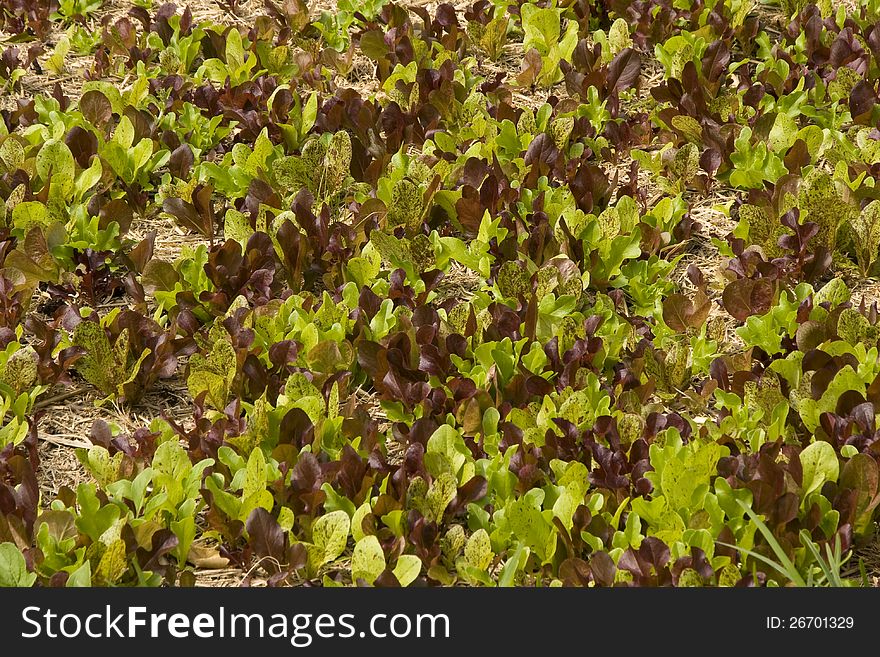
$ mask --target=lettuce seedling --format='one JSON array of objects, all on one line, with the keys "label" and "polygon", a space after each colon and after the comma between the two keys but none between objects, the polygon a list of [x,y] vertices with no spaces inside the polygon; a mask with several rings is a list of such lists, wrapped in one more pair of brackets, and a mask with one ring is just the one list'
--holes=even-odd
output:
[{"label": "lettuce seedling", "polygon": [[491,18],[488,14],[482,13],[467,21],[467,33],[472,43],[489,57],[493,61],[498,61],[506,44],[509,26],[509,17],[496,6],[492,12]]},{"label": "lettuce seedling", "polygon": [[568,21],[563,34],[562,27],[562,15],[564,10],[551,7],[540,8],[532,4],[524,4],[521,9],[522,26],[524,34],[523,48],[526,53],[524,66],[528,66],[520,76],[520,82],[530,84],[536,83],[544,87],[549,87],[561,80],[563,76],[560,67],[560,61],[570,59],[578,40],[578,25],[576,21]]},{"label": "lettuce seedling", "polygon": [[133,311],[116,309],[96,321],[93,315],[81,320],[73,330],[70,340],[72,346],[82,348],[85,354],[76,362],[76,369],[82,377],[100,390],[107,398],[97,403],[103,403],[112,399],[135,404],[157,380],[173,376],[177,366],[177,356],[192,351],[195,345],[190,341],[176,341],[176,323],[166,332],[156,322]]},{"label": "lettuce seedling", "polygon": [[[152,139],[144,138],[135,143],[135,129],[128,116],[123,116],[116,128],[112,139],[99,148],[99,153],[101,157],[124,183],[132,185],[137,182],[143,185],[147,184],[149,176],[156,167],[160,166],[161,162],[151,162],[154,150],[154,145]],[[169,155],[166,150],[164,157]]]},{"label": "lettuce seedling", "polygon": [[752,143],[752,128],[743,127],[734,143],[736,151],[729,156],[735,168],[730,172],[729,177],[730,184],[735,187],[746,188],[761,188],[765,181],[774,183],[787,172],[782,160],[771,150],[765,142]]},{"label": "lettuce seedling", "polygon": [[218,84],[223,84],[228,80],[231,86],[236,87],[250,80],[258,63],[258,56],[251,51],[245,50],[243,38],[237,27],[229,27],[225,33],[225,48],[224,59],[214,57],[206,59],[196,73],[196,78],[202,79],[206,78]]}]

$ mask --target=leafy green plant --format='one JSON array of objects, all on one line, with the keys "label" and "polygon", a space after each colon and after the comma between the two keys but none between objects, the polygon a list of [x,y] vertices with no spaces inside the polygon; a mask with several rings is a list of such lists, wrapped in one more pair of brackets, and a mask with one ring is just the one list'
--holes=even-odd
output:
[{"label": "leafy green plant", "polygon": [[91,14],[99,10],[104,4],[103,0],[59,0],[57,12],[51,16],[54,18],[69,21],[74,19],[81,20],[89,18]]},{"label": "leafy green plant", "polygon": [[[239,0],[225,0],[216,16],[144,0],[93,29],[97,1],[1,2],[0,25],[10,44],[0,55],[0,83],[12,94],[0,128],[0,535],[0,584],[36,586],[190,586],[202,567],[242,572],[242,584],[346,586],[851,586],[850,565],[875,534],[880,488],[877,442],[880,320],[876,306],[878,133],[877,1],[853,9],[810,4],[786,5],[784,30],[750,0],[721,3],[513,3],[501,0],[407,6],[375,0],[311,14],[304,0],[265,0],[251,22]],[[64,400],[93,398],[124,413],[125,423],[96,421],[87,433],[56,415]],[[61,430],[53,450],[75,437],[86,483],[48,472],[39,440]],[[520,53],[519,75],[503,75]]]},{"label": "leafy green plant", "polygon": [[531,4],[524,4],[521,9],[522,28],[524,33],[523,48],[526,53],[523,72],[519,78],[527,77],[530,81],[544,87],[550,87],[563,77],[559,67],[560,60],[569,59],[577,43],[578,31],[576,21],[567,21],[563,32],[563,10],[551,7],[541,7]]},{"label": "leafy green plant", "polygon": [[467,24],[468,36],[477,48],[484,53],[493,61],[498,61],[507,42],[510,23],[509,16],[498,7],[493,7],[491,15],[480,13],[468,19]]},{"label": "leafy green plant", "polygon": [[33,585],[37,577],[34,573],[28,572],[24,557],[19,550],[18,546],[10,542],[5,542],[0,545],[0,586],[5,587],[29,587]]},{"label": "leafy green plant", "polygon": [[65,33],[58,41],[51,55],[46,61],[46,67],[56,75],[61,75],[65,70],[65,60],[70,50],[71,44],[70,39]]},{"label": "leafy green plant", "polygon": [[730,157],[734,167],[730,174],[730,182],[733,187],[754,188],[762,186],[765,181],[774,183],[787,172],[782,161],[764,142],[752,143],[753,134],[750,128],[744,127],[735,141],[736,150]]},{"label": "leafy green plant", "polygon": [[195,73],[197,77],[207,79],[217,83],[223,83],[228,79],[233,86],[238,86],[249,80],[258,64],[258,57],[252,52],[245,49],[245,42],[237,28],[230,28],[225,31],[225,47],[223,59],[217,57],[206,59]]},{"label": "leafy green plant", "polygon": [[111,140],[102,146],[99,151],[100,156],[114,173],[126,184],[131,185],[138,183],[145,186],[152,170],[151,164],[159,164],[151,161],[154,154],[154,146],[152,140],[145,138],[136,141],[134,127],[128,117],[123,117],[120,121]]}]

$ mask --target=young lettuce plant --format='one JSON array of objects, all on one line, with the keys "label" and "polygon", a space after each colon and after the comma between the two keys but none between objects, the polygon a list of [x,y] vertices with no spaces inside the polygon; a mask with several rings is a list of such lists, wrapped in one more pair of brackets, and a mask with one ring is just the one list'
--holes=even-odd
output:
[{"label": "young lettuce plant", "polygon": [[[0,449],[10,444],[17,445],[24,441],[27,436],[29,425],[27,415],[31,413],[38,397],[50,387],[38,384],[38,356],[33,347],[23,345],[17,340],[12,340],[0,354],[0,422]],[[20,326],[17,331],[19,340],[22,332]]]},{"label": "young lettuce plant", "polygon": [[564,33],[562,27],[564,10],[551,7],[539,7],[533,4],[526,4],[521,7],[522,28],[524,33],[523,48],[526,53],[523,64],[523,70],[518,77],[518,82],[525,86],[537,83],[543,87],[550,87],[562,79],[562,72],[559,65],[562,60],[570,60],[578,40],[578,26],[576,21],[567,21]]},{"label": "young lettuce plant", "polygon": [[133,311],[115,309],[103,317],[95,319],[92,313],[78,322],[70,337],[70,345],[82,348],[85,352],[76,365],[77,372],[108,397],[98,403],[114,400],[136,403],[158,379],[168,378],[176,372],[178,354],[193,352],[192,342],[176,342],[177,325],[173,323],[169,331],[163,330],[156,322]]},{"label": "young lettuce plant", "polygon": [[468,36],[472,43],[489,57],[493,61],[498,61],[507,42],[510,19],[502,5],[492,5],[487,2],[477,2],[465,12]]},{"label": "young lettuce plant", "polygon": [[257,71],[255,70],[259,62],[256,54],[245,48],[245,42],[237,27],[229,27],[225,33],[225,46],[224,59],[216,58],[210,58],[205,60],[196,72],[196,79],[206,79],[219,84],[223,84],[228,80],[231,87],[236,87],[250,80]]}]

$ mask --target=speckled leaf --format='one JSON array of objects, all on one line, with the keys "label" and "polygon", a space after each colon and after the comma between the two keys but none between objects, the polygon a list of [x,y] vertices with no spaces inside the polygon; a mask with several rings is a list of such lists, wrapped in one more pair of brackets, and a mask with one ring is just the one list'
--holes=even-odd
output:
[{"label": "speckled leaf", "polygon": [[12,211],[12,221],[13,227],[27,234],[32,228],[37,227],[45,230],[51,222],[51,218],[47,206],[39,201],[29,201],[16,204]]},{"label": "speckled leaf", "polygon": [[678,581],[678,587],[703,587],[703,581],[701,577],[697,572],[697,571],[691,568],[686,568],[679,574]]},{"label": "speckled leaf", "polygon": [[873,513],[880,502],[880,470],[874,458],[868,454],[860,453],[855,455],[846,462],[840,475],[840,485],[846,489],[856,491],[854,532],[858,535],[869,534],[872,530]]},{"label": "speckled leaf", "polygon": [[681,78],[683,69],[686,63],[690,61],[694,58],[694,49],[693,45],[682,40],[672,54],[669,68],[667,71],[668,77]]},{"label": "speckled leaf", "polygon": [[365,536],[373,531],[364,528],[365,520],[368,528],[372,525],[370,521],[375,522],[375,518],[372,515],[372,509],[369,502],[365,502],[361,506],[357,508],[351,519],[351,532],[352,536],[356,542],[361,540]]},{"label": "speckled leaf", "polygon": [[284,391],[285,396],[292,400],[313,396],[317,398],[321,396],[320,390],[300,372],[295,372],[286,380]]},{"label": "speckled leaf", "polygon": [[24,165],[25,155],[24,148],[16,136],[7,136],[0,146],[0,159],[7,171],[12,172],[20,168]]},{"label": "speckled leaf", "polygon": [[422,233],[417,233],[410,241],[410,247],[411,259],[418,272],[424,272],[434,268],[436,261],[436,257],[433,243],[430,238]]},{"label": "speckled leaf", "polygon": [[610,240],[621,234],[621,221],[617,207],[608,207],[599,215],[598,220],[602,233],[603,239]]},{"label": "speckled leaf", "polygon": [[5,211],[7,215],[11,215],[16,207],[24,201],[25,196],[29,191],[23,183],[14,187],[10,193],[4,204]]},{"label": "speckled leaf", "polygon": [[479,45],[488,55],[491,60],[497,61],[502,53],[503,47],[507,40],[507,34],[509,22],[509,16],[504,12],[496,12],[496,16],[488,23],[476,37]]},{"label": "speckled leaf", "polygon": [[847,101],[852,93],[856,85],[862,80],[862,76],[856,71],[846,66],[841,66],[836,68],[835,78],[828,83],[828,93],[832,100]]},{"label": "speckled leaf", "polygon": [[410,481],[407,490],[405,501],[405,505],[407,510],[414,509],[424,513],[426,508],[426,501],[428,490],[428,483],[422,476],[414,476]]},{"label": "speckled leaf", "polygon": [[254,232],[246,215],[239,211],[231,208],[226,211],[224,222],[224,239],[228,240],[232,239],[238,242],[244,247],[250,237]]},{"label": "speckled leaf", "polygon": [[319,341],[308,353],[306,359],[310,367],[317,372],[327,373],[327,374],[348,368],[354,360],[354,352],[351,344],[347,341],[338,342],[332,339]]},{"label": "speckled leaf", "polygon": [[733,587],[741,580],[742,576],[738,568],[732,564],[727,564],[718,572],[718,587]]},{"label": "speckled leaf", "polygon": [[442,551],[445,558],[453,563],[466,544],[467,538],[464,529],[461,525],[452,525],[440,541]]},{"label": "speckled leaf", "polygon": [[123,375],[128,360],[130,340],[129,330],[126,328],[121,331],[117,337],[111,348],[112,357],[114,362],[119,369],[123,370]]},{"label": "speckled leaf", "polygon": [[260,448],[254,448],[250,454],[246,466],[245,479],[241,497],[245,499],[265,489],[266,485],[265,474],[266,463],[265,456]]},{"label": "speckled leaf", "polygon": [[346,306],[340,303],[336,303],[327,291],[323,291],[321,306],[315,314],[313,320],[318,329],[324,331],[328,330],[335,324],[345,324],[346,319],[348,312]]},{"label": "speckled leaf", "polygon": [[345,131],[339,131],[333,135],[328,146],[326,155],[327,173],[330,184],[338,188],[345,180],[349,173],[352,156],[352,145],[350,135]]},{"label": "speckled leaf", "polygon": [[373,230],[370,234],[370,242],[375,248],[382,258],[393,264],[408,261],[410,257],[409,244],[408,240],[400,240],[379,230]]},{"label": "speckled leaf", "polygon": [[351,563],[352,579],[355,583],[358,579],[362,579],[371,585],[381,573],[385,570],[386,562],[383,550],[376,536],[368,535],[361,539],[355,546]]},{"label": "speckled leaf", "polygon": [[492,549],[490,538],[486,530],[481,528],[472,534],[467,541],[464,550],[464,557],[469,565],[480,570],[486,570],[491,563],[495,555]]},{"label": "speckled leaf", "polygon": [[393,571],[394,574],[401,586],[405,587],[412,583],[419,576],[422,566],[421,560],[416,555],[401,555],[398,559]]},{"label": "speckled leaf", "polygon": [[693,117],[686,115],[676,115],[671,120],[672,126],[682,134],[688,142],[698,145],[702,143],[702,127]]},{"label": "speckled leaf", "polygon": [[517,131],[519,135],[528,134],[535,135],[537,132],[537,125],[534,113],[530,108],[525,108],[518,119],[517,124]]},{"label": "speckled leaf", "polygon": [[206,399],[216,410],[221,410],[225,407],[231,384],[237,372],[237,357],[234,348],[228,340],[221,339],[214,342],[212,349],[207,357],[200,354],[194,354],[189,361],[190,372],[187,383],[191,396],[195,399],[202,391],[207,391]]},{"label": "speckled leaf", "polygon": [[524,32],[524,48],[537,47],[545,56],[553,45],[559,42],[561,34],[560,10],[553,8],[540,8],[536,5],[526,4],[521,9],[522,25]]},{"label": "speckled leaf", "polygon": [[797,138],[798,126],[795,120],[783,112],[778,112],[768,136],[768,142],[771,150],[779,152],[784,151],[791,147]]},{"label": "speckled leaf", "polygon": [[126,548],[125,541],[120,538],[110,543],[106,548],[102,555],[93,577],[96,584],[107,586],[115,583],[124,575],[127,570]]},{"label": "speckled leaf", "polygon": [[562,320],[558,332],[558,341],[560,353],[563,354],[574,346],[575,342],[586,337],[586,333],[583,322],[577,318],[571,315],[566,315]]},{"label": "speckled leaf", "polygon": [[305,187],[313,192],[317,191],[313,182],[313,177],[319,173],[315,169],[311,169],[303,157],[292,156],[275,159],[271,164],[272,173],[281,188],[287,193],[296,192]]},{"label": "speckled leaf", "polygon": [[549,264],[545,264],[540,268],[536,274],[536,294],[539,299],[554,291],[559,282],[557,269]]},{"label": "speckled leaf", "polygon": [[[864,128],[857,133],[853,141],[858,151],[859,157],[861,161],[869,164],[880,161],[880,140],[874,139],[874,133],[872,129],[868,128]],[[0,148],[0,157],[2,157],[2,148]]]},{"label": "speckled leaf", "polygon": [[737,28],[743,24],[747,16],[754,8],[756,4],[756,0],[741,0],[738,7],[732,17],[731,23],[732,27]]},{"label": "speckled leaf", "polygon": [[422,183],[428,183],[432,175],[431,167],[422,160],[417,158],[412,158],[407,165],[407,176],[413,180]]},{"label": "speckled leaf", "polygon": [[819,227],[819,231],[814,240],[814,244],[827,247],[832,253],[837,241],[837,234],[839,227],[843,224],[851,222],[857,210],[851,205],[843,200],[831,176],[820,169],[813,169],[802,184],[798,196],[798,202],[802,215],[803,220],[815,222]]},{"label": "speckled leaf", "polygon": [[252,175],[256,176],[260,170],[267,170],[267,162],[273,151],[274,147],[268,136],[268,132],[265,128],[258,136],[253,145],[253,149],[244,164],[244,169]]},{"label": "speckled leaf", "polygon": [[628,22],[623,18],[617,18],[612,24],[608,32],[608,44],[610,48],[610,54],[612,57],[624,49],[633,45],[632,39],[630,35]]},{"label": "speckled leaf", "polygon": [[644,422],[639,415],[632,413],[626,413],[617,417],[617,429],[622,445],[626,446],[630,445],[641,437],[644,430]]},{"label": "speckled leaf", "polygon": [[422,193],[419,187],[411,181],[405,179],[397,181],[393,187],[391,204],[388,211],[389,224],[393,226],[404,225],[413,230],[417,226],[421,215],[422,207]]},{"label": "speckled leaf", "polygon": [[564,149],[568,141],[574,126],[574,117],[562,117],[551,122],[548,128],[548,133],[551,137],[554,143],[558,149]]},{"label": "speckled leaf", "polygon": [[447,322],[451,330],[455,333],[463,335],[465,333],[467,322],[471,312],[471,307],[469,303],[458,303],[449,310],[447,314]]},{"label": "speckled leaf", "polygon": [[743,402],[746,408],[753,409],[760,409],[763,413],[764,422],[769,422],[774,408],[785,399],[781,392],[780,382],[776,375],[768,372],[759,379],[745,382],[743,386]]},{"label": "speckled leaf", "polygon": [[675,342],[668,348],[664,363],[664,368],[665,382],[670,388],[679,389],[684,386],[689,374],[687,365],[689,356],[689,347],[682,342]]},{"label": "speckled leaf", "polygon": [[782,255],[782,249],[778,244],[778,240],[786,231],[782,223],[774,218],[770,217],[764,208],[748,204],[744,204],[739,207],[739,214],[740,220],[746,223],[750,240],[761,247],[768,259]]},{"label": "speckled leaf", "polygon": [[21,392],[33,386],[37,380],[39,356],[32,346],[26,345],[11,355],[7,361],[0,377],[2,381],[11,387],[17,392]]},{"label": "speckled leaf", "polygon": [[320,559],[312,565],[317,568],[338,558],[345,549],[351,526],[351,521],[346,511],[338,510],[326,514],[318,518],[312,526],[312,542],[320,551]]},{"label": "speckled leaf", "polygon": [[686,183],[690,182],[699,170],[699,162],[700,152],[698,147],[694,143],[689,143],[682,146],[675,154],[671,163],[670,169],[675,179],[679,179]]},{"label": "speckled leaf", "polygon": [[455,478],[450,472],[444,472],[434,479],[425,496],[425,514],[428,519],[440,522],[446,509],[455,497],[457,492],[457,486]]},{"label": "speckled leaf", "polygon": [[500,292],[506,298],[516,299],[527,294],[530,290],[530,282],[528,274],[522,264],[516,261],[507,261],[500,268],[497,275],[497,284]]},{"label": "speckled leaf", "polygon": [[[574,297],[579,300],[583,292],[584,286],[581,272],[576,263],[564,256],[558,256],[551,259],[549,264],[557,271],[558,280],[557,295],[569,295]],[[618,207],[618,217],[622,213]]]},{"label": "speckled leaf", "polygon": [[72,339],[74,345],[84,348],[86,352],[76,363],[76,369],[85,379],[94,385],[106,395],[111,394],[116,391],[116,382],[123,377],[121,372],[116,371],[117,366],[112,354],[110,343],[103,328],[97,322],[83,321],[75,327]]},{"label": "speckled leaf", "polygon": [[880,200],[873,200],[857,215],[852,219],[852,227],[854,235],[854,244],[858,263],[863,277],[868,275],[877,259],[880,252]]},{"label": "speckled leaf", "polygon": [[813,296],[813,302],[814,306],[828,304],[829,309],[833,309],[840,305],[849,301],[851,297],[851,292],[845,281],[840,277],[835,277],[819,289]]},{"label": "speckled leaf", "polygon": [[318,180],[323,175],[326,152],[326,148],[320,140],[314,138],[307,141],[304,145],[301,151],[301,159],[306,171],[310,173],[310,177],[314,180]]},{"label": "speckled leaf", "polygon": [[259,508],[269,512],[274,508],[274,498],[270,491],[263,489],[251,495],[242,497],[237,519],[242,522],[246,522],[254,510]]},{"label": "speckled leaf", "polygon": [[70,149],[64,142],[56,140],[50,140],[45,143],[38,153],[36,159],[36,171],[44,181],[50,179],[53,187],[57,186],[62,196],[67,197],[73,189],[75,180],[75,161]]},{"label": "speckled leaf", "polygon": [[555,551],[556,545],[556,533],[553,526],[543,515],[540,510],[531,505],[528,499],[521,498],[505,507],[505,516],[512,532],[519,540],[529,547],[545,562],[551,558]]},{"label": "speckled leaf", "polygon": [[874,346],[880,338],[880,327],[870,324],[867,318],[854,308],[845,308],[840,314],[838,318],[837,333],[840,338],[852,345],[856,345],[863,342],[870,346]]}]

